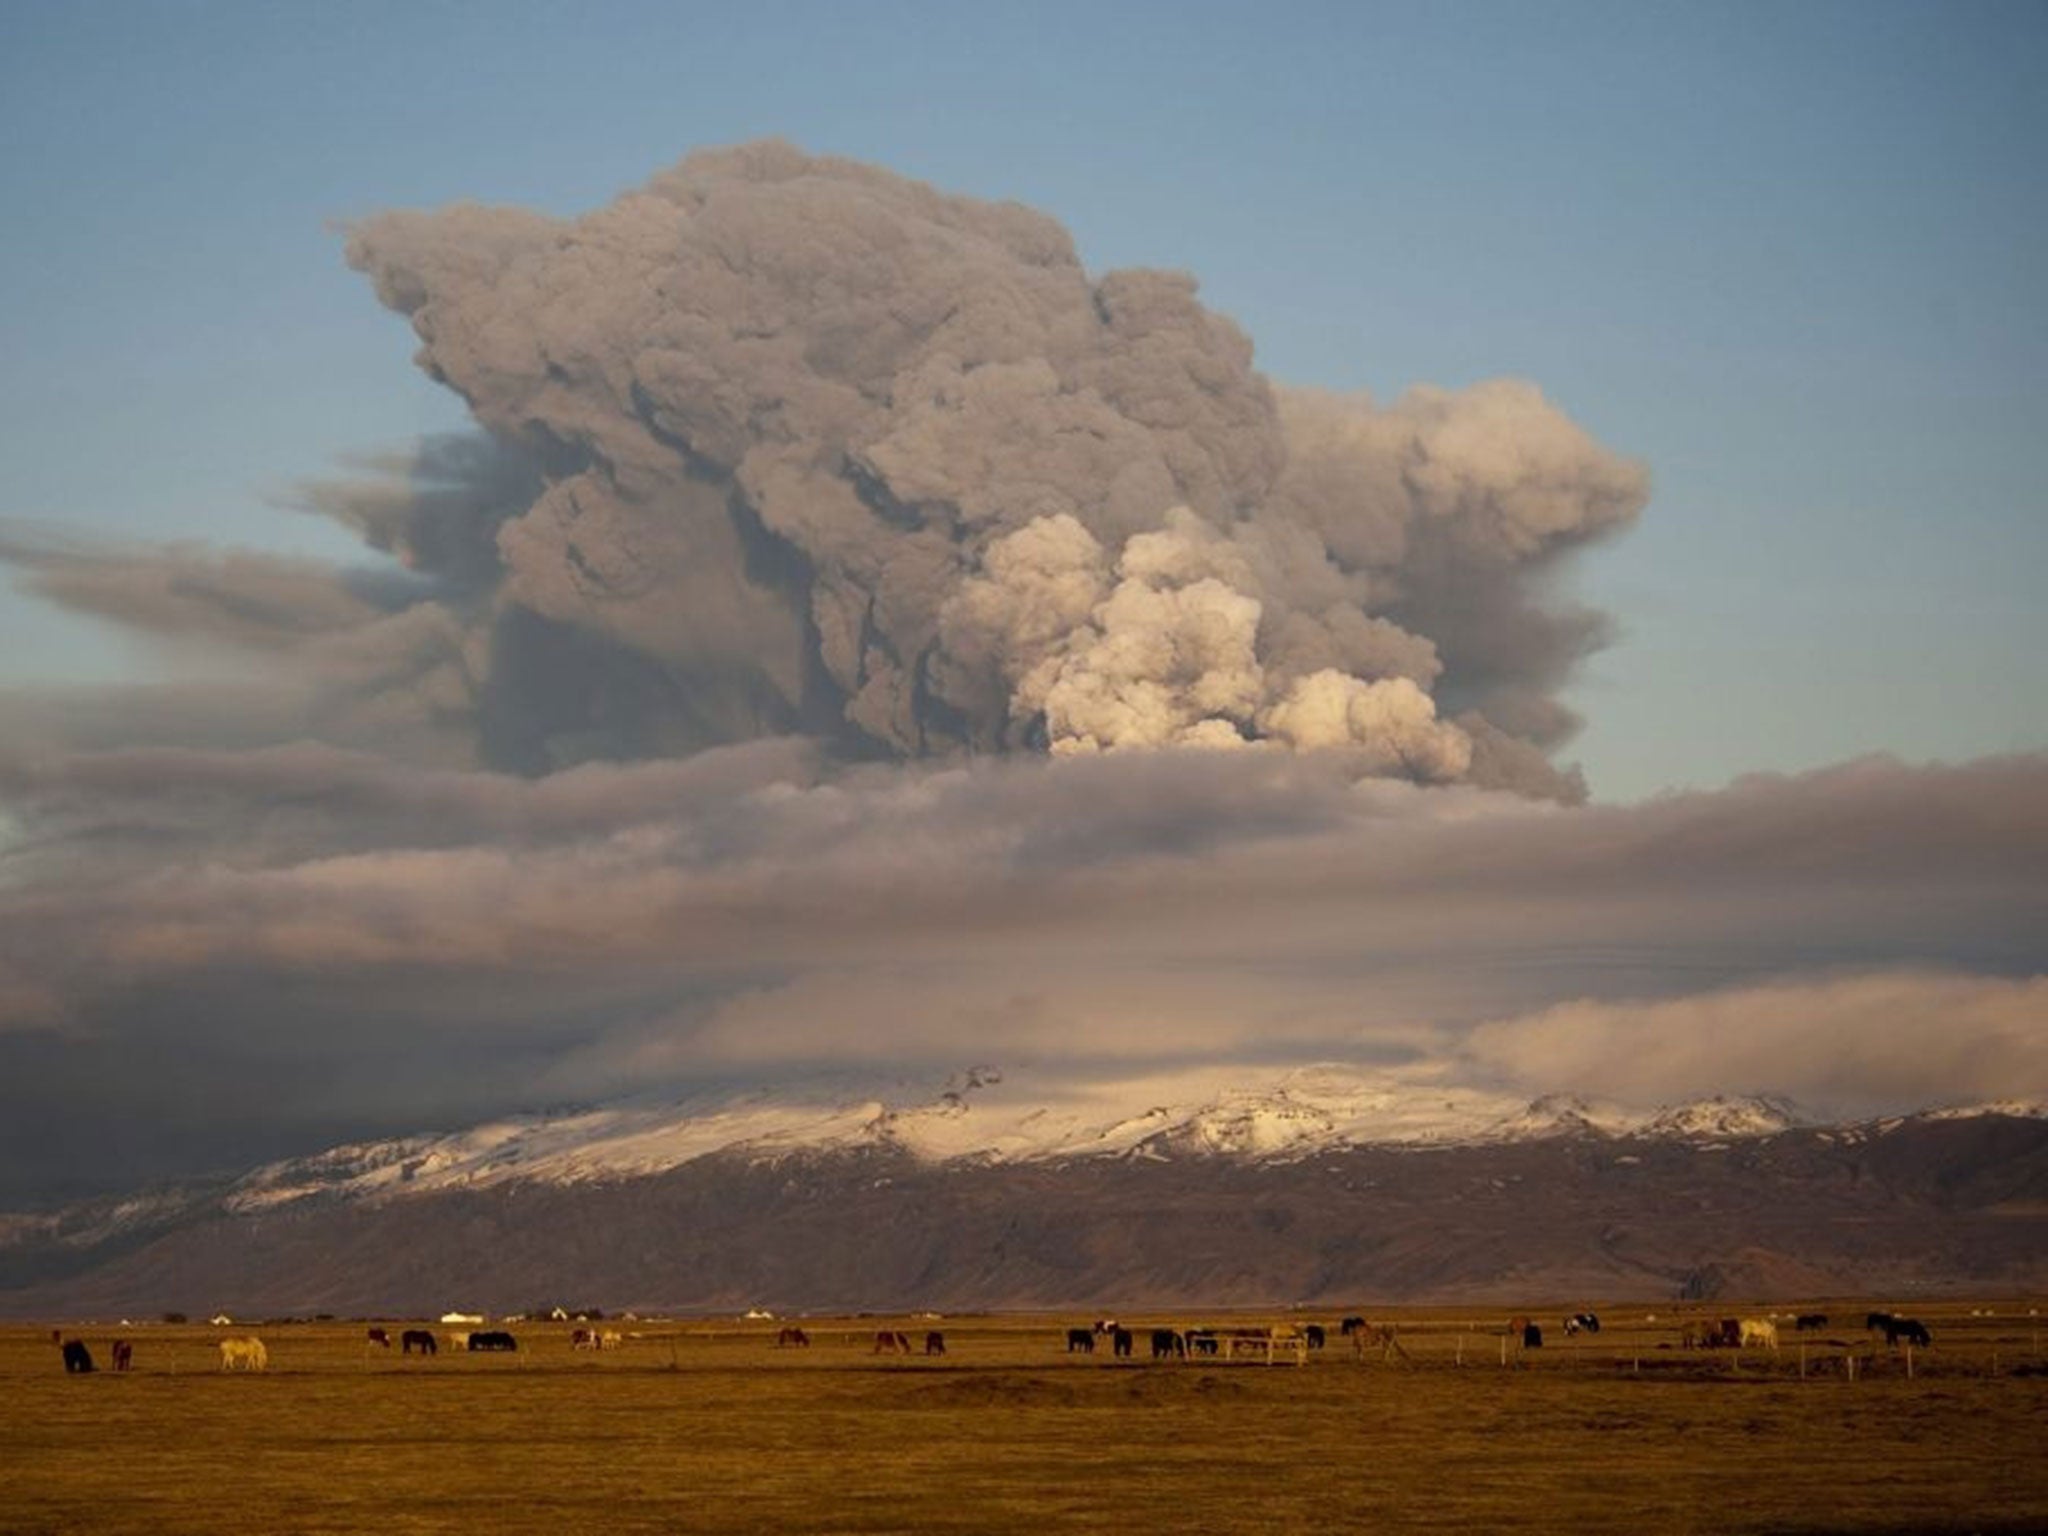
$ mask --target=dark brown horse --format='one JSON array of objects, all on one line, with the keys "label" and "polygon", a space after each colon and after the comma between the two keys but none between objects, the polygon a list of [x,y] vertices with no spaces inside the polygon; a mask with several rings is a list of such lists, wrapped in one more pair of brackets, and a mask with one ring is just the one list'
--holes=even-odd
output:
[{"label": "dark brown horse", "polygon": [[435,1337],[430,1331],[422,1329],[407,1329],[400,1334],[401,1352],[406,1355],[412,1354],[416,1349],[424,1355],[431,1356],[437,1354],[437,1343]]}]

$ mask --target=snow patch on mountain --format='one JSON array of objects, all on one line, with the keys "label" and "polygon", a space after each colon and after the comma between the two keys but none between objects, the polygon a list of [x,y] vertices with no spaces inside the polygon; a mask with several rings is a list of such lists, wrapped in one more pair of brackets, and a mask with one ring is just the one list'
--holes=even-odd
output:
[{"label": "snow patch on mountain", "polygon": [[[633,1100],[566,1113],[511,1117],[457,1132],[357,1144],[260,1168],[234,1184],[223,1200],[230,1211],[255,1212],[310,1197],[374,1199],[527,1180],[569,1184],[657,1175],[714,1154],[769,1160],[800,1154],[890,1149],[927,1161],[1022,1162],[1104,1157],[1294,1160],[1351,1147],[1432,1147],[1572,1137],[1648,1137],[1716,1147],[1816,1123],[1785,1098],[1722,1096],[1645,1111],[1562,1093],[1524,1102],[1510,1095],[1446,1084],[1421,1071],[1325,1064],[1282,1070],[1248,1084],[1242,1067],[1202,1069],[1077,1085],[1040,1080],[1031,1072],[977,1067],[942,1081],[842,1082],[675,1100]],[[2041,1105],[1996,1104],[1934,1111],[1938,1119],[1990,1114],[2044,1114]],[[1883,1134],[1892,1121],[1866,1124],[1862,1134]]]},{"label": "snow patch on mountain", "polygon": [[1640,1126],[1638,1134],[1694,1139],[1722,1139],[1767,1136],[1812,1123],[1795,1103],[1781,1096],[1760,1094],[1734,1097],[1718,1096],[1660,1110]]},{"label": "snow patch on mountain", "polygon": [[1933,1120],[1969,1119],[1995,1115],[2016,1118],[2048,1118],[2048,1104],[2016,1100],[1998,1100],[1969,1105],[1951,1106],[1926,1111],[1922,1118]]}]

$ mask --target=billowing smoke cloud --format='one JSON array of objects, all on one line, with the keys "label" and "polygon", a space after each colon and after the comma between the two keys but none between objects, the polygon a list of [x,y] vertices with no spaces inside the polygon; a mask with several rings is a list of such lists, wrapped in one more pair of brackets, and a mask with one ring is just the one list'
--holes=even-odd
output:
[{"label": "billowing smoke cloud", "polygon": [[1250,342],[1179,274],[1121,270],[1091,281],[1059,225],[1025,208],[948,196],[876,169],[767,143],[698,155],[576,221],[474,206],[374,216],[352,228],[347,256],[419,333],[419,365],[465,398],[491,445],[415,468],[422,494],[324,486],[308,498],[447,588],[434,598],[479,635],[478,715],[485,760],[532,770],[592,756],[635,757],[795,730],[886,755],[1248,744],[1350,748],[1365,773],[1500,784],[1566,799],[1579,787],[1546,759],[1574,724],[1553,693],[1601,630],[1596,620],[1544,606],[1541,575],[1563,553],[1629,522],[1646,496],[1642,469],[1600,449],[1525,383],[1414,391],[1384,410],[1361,398],[1276,390],[1253,366]]}]

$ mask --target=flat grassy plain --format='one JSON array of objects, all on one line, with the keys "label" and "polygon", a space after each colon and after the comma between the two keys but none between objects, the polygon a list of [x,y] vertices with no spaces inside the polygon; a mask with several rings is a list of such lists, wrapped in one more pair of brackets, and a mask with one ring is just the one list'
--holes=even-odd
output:
[{"label": "flat grassy plain", "polygon": [[[2008,1300],[1918,1309],[1936,1341],[1907,1364],[1860,1329],[1868,1303],[1815,1303],[1834,1326],[1796,1337],[1786,1308],[1778,1354],[1680,1350],[1678,1312],[1610,1307],[1601,1334],[1566,1340],[1546,1316],[1547,1348],[1501,1353],[1504,1313],[1380,1309],[1368,1315],[1397,1325],[1403,1353],[1357,1352],[1336,1333],[1306,1367],[1205,1359],[1152,1363],[1145,1333],[1156,1322],[1248,1326],[1272,1317],[1134,1317],[1136,1359],[1066,1354],[1064,1333],[1080,1316],[802,1319],[811,1348],[776,1348],[776,1322],[614,1320],[625,1346],[600,1355],[571,1349],[568,1325],[515,1323],[519,1353],[404,1358],[365,1343],[366,1324],[77,1327],[102,1369],[66,1377],[48,1326],[0,1328],[0,1530],[12,1533],[1007,1532],[1086,1531],[1241,1533],[1385,1530],[1640,1532],[2034,1531],[2048,1529],[2048,1363],[2029,1303]],[[945,1330],[943,1358],[876,1356],[878,1327]],[[222,1374],[214,1341],[227,1332],[266,1340],[266,1373]],[[134,1341],[133,1371],[107,1370],[114,1337]]]}]

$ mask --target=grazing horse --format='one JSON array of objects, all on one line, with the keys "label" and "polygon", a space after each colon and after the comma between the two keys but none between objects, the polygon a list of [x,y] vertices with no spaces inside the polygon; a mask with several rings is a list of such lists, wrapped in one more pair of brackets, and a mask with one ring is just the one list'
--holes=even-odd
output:
[{"label": "grazing horse", "polygon": [[946,1346],[943,1332],[936,1330],[927,1330],[924,1342],[924,1355],[929,1356],[942,1356],[946,1354]]},{"label": "grazing horse", "polygon": [[1306,1324],[1303,1330],[1307,1343],[1307,1347],[1312,1350],[1320,1350],[1326,1347],[1326,1332],[1322,1324]]},{"label": "grazing horse", "polygon": [[1219,1353],[1221,1345],[1220,1336],[1214,1328],[1189,1329],[1185,1336],[1187,1348],[1191,1353],[1214,1356]]},{"label": "grazing horse", "polygon": [[1128,1330],[1120,1326],[1113,1329],[1111,1334],[1113,1358],[1127,1358],[1131,1356],[1133,1348],[1133,1334]]},{"label": "grazing horse", "polygon": [[410,1329],[402,1331],[400,1339],[402,1354],[411,1355],[416,1348],[424,1355],[431,1356],[436,1354],[437,1348],[435,1337],[430,1331],[421,1329]]},{"label": "grazing horse", "polygon": [[873,1353],[882,1354],[900,1353],[908,1356],[912,1352],[907,1334],[898,1330],[877,1330]]},{"label": "grazing horse", "polygon": [[1377,1348],[1381,1359],[1388,1362],[1396,1358],[1406,1361],[1411,1359],[1398,1341],[1396,1327],[1392,1324],[1376,1325],[1368,1324],[1352,1332],[1353,1355],[1362,1362],[1369,1346]]},{"label": "grazing horse", "polygon": [[1092,1354],[1094,1350],[1094,1333],[1088,1328],[1069,1328],[1066,1333],[1066,1349],[1068,1353],[1080,1352]]},{"label": "grazing horse", "polygon": [[1747,1318],[1739,1320],[1737,1340],[1738,1347],[1746,1349],[1753,1345],[1765,1347],[1775,1351],[1779,1347],[1778,1332],[1775,1322],[1768,1319]]},{"label": "grazing horse", "polygon": [[616,1350],[622,1348],[623,1340],[622,1336],[618,1331],[608,1329],[600,1332],[597,1337],[597,1347],[602,1351]]},{"label": "grazing horse", "polygon": [[1601,1330],[1598,1316],[1590,1312],[1582,1312],[1568,1316],[1563,1325],[1565,1333],[1570,1336],[1582,1331],[1596,1334]]},{"label": "grazing horse", "polygon": [[1827,1314],[1809,1313],[1796,1316],[1794,1327],[1797,1332],[1815,1331],[1826,1328],[1829,1320]]},{"label": "grazing horse", "polygon": [[1702,1348],[1739,1347],[1741,1341],[1741,1323],[1735,1319],[1725,1319],[1686,1324],[1681,1335],[1682,1346],[1687,1349]]},{"label": "grazing horse", "polygon": [[267,1349],[260,1339],[253,1337],[230,1337],[219,1340],[220,1368],[224,1371],[234,1370],[261,1371],[267,1369]]},{"label": "grazing horse", "polygon": [[387,1330],[381,1327],[373,1327],[367,1330],[366,1340],[367,1344],[375,1345],[385,1349],[390,1349],[391,1341]]},{"label": "grazing horse", "polygon": [[597,1350],[600,1346],[598,1332],[587,1328],[579,1327],[573,1330],[570,1342],[573,1350]]},{"label": "grazing horse", "polygon": [[119,1339],[112,1344],[112,1365],[115,1372],[126,1372],[131,1369],[133,1354],[133,1345],[131,1340]]},{"label": "grazing horse", "polygon": [[1895,1348],[1902,1338],[1909,1344],[1927,1347],[1931,1345],[1931,1336],[1927,1328],[1917,1319],[1897,1317],[1888,1317],[1884,1327],[1887,1345]]},{"label": "grazing horse", "polygon": [[88,1347],[82,1340],[73,1339],[64,1341],[61,1348],[64,1369],[69,1374],[85,1374],[95,1371],[95,1363]]},{"label": "grazing horse", "polygon": [[1110,1318],[1102,1318],[1094,1321],[1092,1328],[1093,1333],[1100,1335],[1114,1333],[1119,1325],[1116,1319]]},{"label": "grazing horse", "polygon": [[787,1326],[779,1330],[776,1342],[777,1348],[808,1348],[811,1342],[807,1333],[801,1327]]},{"label": "grazing horse", "polygon": [[1531,1321],[1525,1321],[1521,1330],[1521,1347],[1528,1349],[1540,1348],[1543,1344],[1543,1335],[1541,1326]]},{"label": "grazing horse", "polygon": [[1347,1316],[1340,1322],[1340,1336],[1349,1337],[1359,1329],[1365,1326],[1365,1319],[1358,1316]]},{"label": "grazing horse", "polygon": [[1187,1358],[1187,1341],[1177,1330],[1161,1328],[1152,1329],[1150,1338],[1151,1356],[1154,1360],[1173,1357]]},{"label": "grazing horse", "polygon": [[469,1333],[466,1346],[469,1352],[516,1352],[518,1346],[515,1336],[506,1331],[484,1331]]}]

